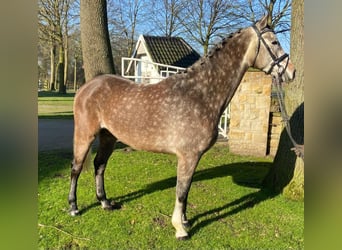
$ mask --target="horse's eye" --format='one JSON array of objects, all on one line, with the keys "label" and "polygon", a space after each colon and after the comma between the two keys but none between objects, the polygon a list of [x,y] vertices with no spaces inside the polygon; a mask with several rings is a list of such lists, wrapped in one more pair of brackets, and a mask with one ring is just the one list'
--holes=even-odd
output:
[{"label": "horse's eye", "polygon": [[272,45],[279,45],[278,41],[274,41],[273,40]]}]

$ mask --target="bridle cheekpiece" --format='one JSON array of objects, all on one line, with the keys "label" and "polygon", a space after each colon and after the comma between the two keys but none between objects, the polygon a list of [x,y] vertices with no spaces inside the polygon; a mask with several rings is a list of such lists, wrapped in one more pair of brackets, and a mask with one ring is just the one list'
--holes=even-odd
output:
[{"label": "bridle cheekpiece", "polygon": [[[253,66],[255,65],[258,54],[259,54],[261,42],[262,42],[269,53],[273,61],[269,69],[266,73],[266,74],[270,74],[275,66],[277,65],[279,68],[283,68],[284,69],[280,72],[278,72],[279,76],[281,76],[285,71],[288,65],[289,59],[289,55],[286,53],[285,52],[282,56],[278,57],[273,53],[271,49],[266,42],[262,36],[264,34],[268,32],[273,32],[273,30],[269,28],[266,28],[261,31],[255,26],[257,25],[253,25],[252,27],[256,33],[258,37],[258,45],[255,59],[254,60]],[[284,68],[279,64],[286,59],[287,59],[286,65]]]}]

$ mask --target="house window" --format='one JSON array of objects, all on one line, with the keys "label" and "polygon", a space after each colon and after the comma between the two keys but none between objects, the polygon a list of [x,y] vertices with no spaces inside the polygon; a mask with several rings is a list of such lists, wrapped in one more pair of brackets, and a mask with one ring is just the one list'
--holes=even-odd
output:
[{"label": "house window", "polygon": [[165,78],[175,74],[178,72],[174,71],[171,71],[161,70],[160,72],[161,76]]}]

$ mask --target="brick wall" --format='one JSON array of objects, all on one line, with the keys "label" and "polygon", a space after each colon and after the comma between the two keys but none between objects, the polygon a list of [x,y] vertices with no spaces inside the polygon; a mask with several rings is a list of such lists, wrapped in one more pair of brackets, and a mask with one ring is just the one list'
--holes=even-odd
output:
[{"label": "brick wall", "polygon": [[243,78],[240,85],[230,103],[230,120],[228,136],[228,144],[231,152],[238,154],[245,155],[265,156],[268,152],[269,119],[270,117],[271,89],[272,80],[271,77],[266,75],[262,72],[247,72]]}]

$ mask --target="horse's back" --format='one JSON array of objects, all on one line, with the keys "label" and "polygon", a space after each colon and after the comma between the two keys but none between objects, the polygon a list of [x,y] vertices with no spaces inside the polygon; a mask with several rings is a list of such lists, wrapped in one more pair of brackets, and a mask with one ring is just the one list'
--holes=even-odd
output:
[{"label": "horse's back", "polygon": [[100,75],[95,77],[86,83],[78,90],[76,94],[75,99],[80,98],[85,98],[90,97],[95,94],[100,92],[104,92],[109,89],[108,88],[117,86],[118,87],[126,87],[130,86],[134,84],[133,82],[129,80],[116,75],[106,74],[102,75]]}]

